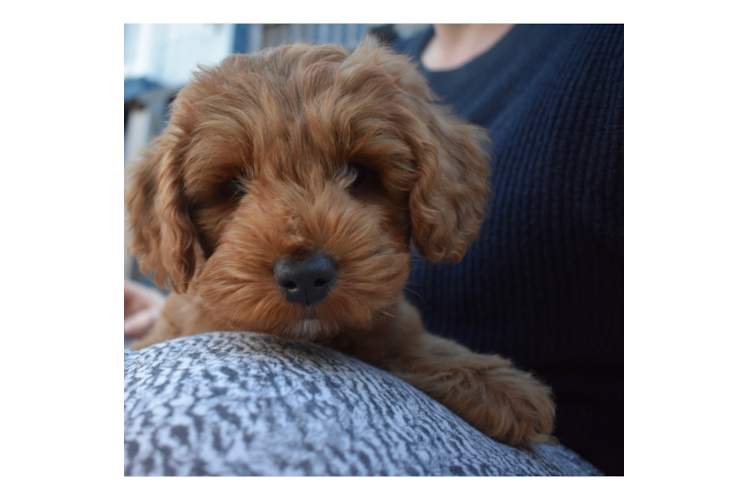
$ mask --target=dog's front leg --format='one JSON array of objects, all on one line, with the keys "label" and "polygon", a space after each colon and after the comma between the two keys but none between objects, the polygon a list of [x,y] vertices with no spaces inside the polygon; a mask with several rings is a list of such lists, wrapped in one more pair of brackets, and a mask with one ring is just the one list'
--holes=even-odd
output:
[{"label": "dog's front leg", "polygon": [[555,410],[550,390],[527,373],[514,368],[510,361],[498,356],[477,354],[454,342],[423,331],[409,342],[398,356],[384,361],[383,368],[399,378],[413,385],[443,404],[476,428],[493,439],[515,446],[527,446],[533,443],[552,442],[551,434]]},{"label": "dog's front leg", "polygon": [[514,368],[509,360],[497,356],[477,354],[454,342],[431,334],[423,329],[418,312],[402,298],[395,320],[364,337],[363,332],[341,346],[348,353],[383,369],[421,390],[444,405],[477,429],[493,439],[514,446],[526,447],[534,443],[555,442],[551,435],[555,410],[550,389],[536,380],[530,374]]}]

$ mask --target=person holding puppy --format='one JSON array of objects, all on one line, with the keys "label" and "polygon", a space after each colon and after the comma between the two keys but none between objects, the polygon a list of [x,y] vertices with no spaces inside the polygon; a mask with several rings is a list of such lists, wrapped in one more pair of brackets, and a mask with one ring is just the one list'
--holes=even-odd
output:
[{"label": "person holding puppy", "polygon": [[623,26],[575,25],[436,25],[413,38],[395,43],[395,47],[418,62],[432,89],[463,118],[489,129],[493,145],[493,191],[488,217],[479,236],[461,262],[454,266],[414,265],[409,284],[411,302],[422,310],[426,327],[478,352],[506,354],[517,366],[530,371],[552,387],[557,407],[555,437],[608,474],[623,475]]}]

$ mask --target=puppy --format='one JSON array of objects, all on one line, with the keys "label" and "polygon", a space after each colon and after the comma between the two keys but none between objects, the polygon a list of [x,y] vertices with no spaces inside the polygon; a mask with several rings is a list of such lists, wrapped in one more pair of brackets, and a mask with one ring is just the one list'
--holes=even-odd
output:
[{"label": "puppy", "polygon": [[174,288],[153,331],[132,346],[135,350],[172,338],[212,331],[255,331],[287,338],[317,341],[383,369],[430,395],[489,437],[516,447],[549,441],[555,411],[549,389],[501,357],[476,354],[456,343],[426,332],[418,313],[401,294],[410,272],[410,242],[431,262],[458,263],[477,234],[487,208],[488,139],[484,130],[457,118],[450,110],[435,103],[436,97],[410,60],[368,40],[352,53],[335,46],[288,45],[248,55],[231,55],[215,68],[201,68],[175,99],[169,124],[140,163],[134,165],[126,196],[132,239],[131,249],[145,273],[154,272],[156,281]]}]

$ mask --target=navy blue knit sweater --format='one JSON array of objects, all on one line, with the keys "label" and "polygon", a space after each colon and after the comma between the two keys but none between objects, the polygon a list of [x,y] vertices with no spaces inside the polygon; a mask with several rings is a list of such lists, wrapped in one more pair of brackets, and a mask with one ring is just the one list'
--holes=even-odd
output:
[{"label": "navy blue knit sweater", "polygon": [[[457,70],[434,72],[421,68],[435,91],[461,116],[490,130],[494,151],[491,210],[480,235],[461,263],[451,266],[416,263],[410,280],[410,300],[422,310],[428,330],[456,340],[478,352],[499,353],[512,359],[517,366],[532,371],[553,388],[558,408],[556,434],[562,444],[573,449],[608,475],[623,473],[623,26],[547,25],[518,25],[494,47]],[[434,31],[429,29],[411,39],[395,41],[395,48],[418,59]]]}]

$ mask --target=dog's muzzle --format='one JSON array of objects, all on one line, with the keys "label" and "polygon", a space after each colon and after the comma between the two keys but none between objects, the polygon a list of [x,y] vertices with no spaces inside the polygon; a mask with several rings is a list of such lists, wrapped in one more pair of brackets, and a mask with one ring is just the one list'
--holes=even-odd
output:
[{"label": "dog's muzzle", "polygon": [[276,262],[274,268],[274,280],[285,294],[286,298],[289,302],[308,306],[319,302],[325,298],[334,284],[337,275],[333,259],[327,255],[321,254],[302,260],[290,259],[281,259]]}]

